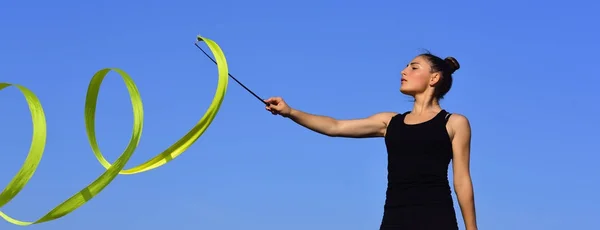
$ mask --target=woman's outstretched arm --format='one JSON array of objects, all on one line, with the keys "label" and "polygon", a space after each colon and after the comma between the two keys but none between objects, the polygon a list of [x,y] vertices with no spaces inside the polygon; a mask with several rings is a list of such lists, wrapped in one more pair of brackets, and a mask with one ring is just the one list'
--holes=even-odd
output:
[{"label": "woman's outstretched arm", "polygon": [[275,115],[280,115],[289,118],[298,124],[311,130],[321,134],[333,137],[365,138],[368,137],[381,137],[385,136],[387,126],[392,117],[396,115],[396,113],[390,112],[384,112],[375,114],[366,118],[356,119],[340,120],[327,116],[318,115],[312,114],[291,108],[281,97],[274,97],[266,100],[269,104],[266,109]]}]

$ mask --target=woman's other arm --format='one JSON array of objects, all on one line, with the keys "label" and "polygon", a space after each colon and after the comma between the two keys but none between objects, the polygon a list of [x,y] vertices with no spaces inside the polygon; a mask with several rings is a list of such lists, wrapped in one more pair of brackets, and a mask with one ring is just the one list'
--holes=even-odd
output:
[{"label": "woman's other arm", "polygon": [[453,164],[454,184],[455,190],[464,221],[467,230],[477,230],[473,185],[470,172],[470,156],[471,134],[471,129],[469,121],[465,116],[458,114],[453,114],[450,118],[448,122],[451,128],[452,135],[453,155]]}]

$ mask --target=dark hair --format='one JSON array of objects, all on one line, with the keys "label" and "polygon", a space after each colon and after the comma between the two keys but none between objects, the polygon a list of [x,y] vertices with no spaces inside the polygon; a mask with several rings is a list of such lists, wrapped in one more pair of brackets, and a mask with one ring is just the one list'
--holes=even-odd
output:
[{"label": "dark hair", "polygon": [[441,77],[434,90],[434,97],[438,100],[442,99],[446,93],[448,93],[452,85],[453,79],[452,74],[461,67],[459,63],[454,57],[446,57],[444,60],[437,56],[427,52],[420,55],[419,56],[426,58],[430,64],[432,73],[440,72],[442,77]]}]

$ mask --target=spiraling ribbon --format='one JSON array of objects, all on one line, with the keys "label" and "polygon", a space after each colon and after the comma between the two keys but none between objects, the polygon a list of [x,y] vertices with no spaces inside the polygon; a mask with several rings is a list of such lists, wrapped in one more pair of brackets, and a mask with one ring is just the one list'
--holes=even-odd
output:
[{"label": "spiraling ribbon", "polygon": [[[22,221],[15,219],[0,211],[0,216],[7,221],[15,225],[26,226],[51,221],[62,217],[74,211],[96,196],[120,174],[136,174],[160,167],[180,155],[192,145],[205,131],[213,121],[223,101],[228,84],[228,67],[225,56],[218,44],[207,38],[197,36],[198,41],[204,41],[211,51],[216,60],[218,71],[218,80],[216,92],[212,101],[206,112],[193,128],[179,140],[161,153],[147,161],[135,167],[128,169],[123,169],[138,146],[141,136],[143,124],[143,107],[140,94],[133,80],[125,71],[115,68],[106,68],[99,71],[94,74],[89,84],[85,104],[85,112],[84,112],[87,136],[95,156],[107,170],[91,183],[37,220],[32,222]],[[132,134],[128,146],[113,164],[109,163],[103,156],[97,143],[95,131],[95,116],[97,100],[102,82],[105,77],[111,70],[117,72],[123,79],[129,92],[134,118]],[[33,135],[28,155],[22,167],[0,194],[0,208],[7,204],[22,190],[32,177],[41,161],[45,146],[47,131],[45,114],[39,99],[32,91],[21,85],[5,83],[0,83],[0,90],[12,86],[16,87],[25,97],[31,113],[33,128]]]}]

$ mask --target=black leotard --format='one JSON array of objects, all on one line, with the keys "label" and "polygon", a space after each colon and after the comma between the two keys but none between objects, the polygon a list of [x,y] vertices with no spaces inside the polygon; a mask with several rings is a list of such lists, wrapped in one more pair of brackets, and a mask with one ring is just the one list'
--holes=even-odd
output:
[{"label": "black leotard", "polygon": [[448,167],[453,155],[452,144],[446,128],[447,121],[451,114],[442,109],[432,120],[417,124],[406,124],[404,120],[407,113],[395,115],[388,124],[385,140],[388,154],[388,183],[383,217],[380,230],[458,230],[457,221],[448,179]]}]

